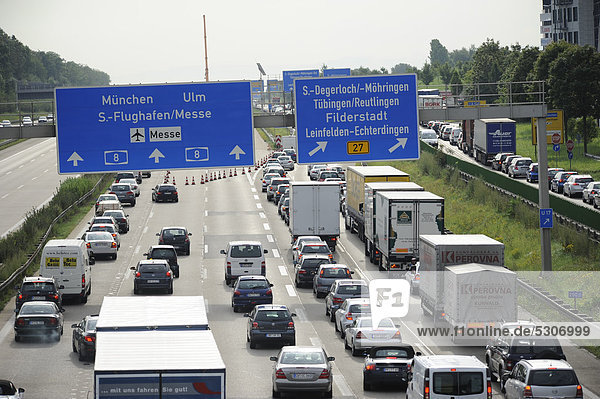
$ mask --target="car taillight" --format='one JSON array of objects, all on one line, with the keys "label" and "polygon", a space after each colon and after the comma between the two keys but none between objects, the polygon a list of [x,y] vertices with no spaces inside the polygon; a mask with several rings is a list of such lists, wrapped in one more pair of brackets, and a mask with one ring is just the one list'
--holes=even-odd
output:
[{"label": "car taillight", "polygon": [[321,270],[319,274],[321,276],[325,275],[324,274],[324,270]]},{"label": "car taillight", "polygon": [[323,369],[319,377],[319,379],[328,379],[330,377],[330,373],[328,369]]},{"label": "car taillight", "polygon": [[135,194],[131,191],[130,191],[125,194],[131,195]]},{"label": "car taillight", "polygon": [[364,339],[365,337],[365,336],[360,330],[356,335],[356,339]]},{"label": "car taillight", "polygon": [[333,257],[333,256],[334,255],[330,254],[328,255],[331,260]]},{"label": "car taillight", "polygon": [[112,233],[113,238],[116,238],[117,234],[116,236],[116,233]]},{"label": "car taillight", "polygon": [[365,365],[365,369],[370,371],[375,370],[375,366],[377,366],[373,363],[368,363]]},{"label": "car taillight", "polygon": [[270,289],[268,289],[265,294],[266,295],[272,295],[272,290]]},{"label": "car taillight", "polygon": [[416,274],[414,278],[414,280],[420,280],[420,274]]},{"label": "car taillight", "polygon": [[83,339],[87,342],[95,342],[95,337],[91,336],[87,336]]},{"label": "car taillight", "polygon": [[266,266],[265,261],[262,261],[261,264],[261,274],[264,275],[266,274]]},{"label": "car taillight", "polygon": [[86,278],[85,279],[85,274],[82,274],[81,280],[81,284],[82,288],[85,288]]},{"label": "car taillight", "polygon": [[21,294],[19,294],[18,297],[18,299],[23,299],[23,295]]},{"label": "car taillight", "polygon": [[170,277],[171,275],[171,271],[167,271],[166,273],[166,277]]},{"label": "car taillight", "polygon": [[164,239],[161,237],[163,236],[159,237],[159,244],[160,244],[164,243]]},{"label": "car taillight", "polygon": [[583,398],[583,392],[582,387],[581,385],[577,385],[576,398]]},{"label": "car taillight", "polygon": [[297,272],[300,274],[306,274],[306,270],[302,269],[301,269]]},{"label": "car taillight", "polygon": [[252,329],[258,329],[259,327],[259,326],[257,322],[253,322],[252,325]]},{"label": "car taillight", "polygon": [[334,297],[333,298],[333,303],[342,303],[343,301],[343,299],[342,298]]},{"label": "car taillight", "polygon": [[108,194],[115,194],[116,196],[116,193],[112,191]]},{"label": "car taillight", "polygon": [[401,332],[398,330],[394,335],[392,338],[393,339],[397,339],[401,340]]},{"label": "car taillight", "polygon": [[335,237],[331,238],[331,241],[336,241],[336,239],[338,238]]},{"label": "car taillight", "polygon": [[513,362],[509,360],[509,361],[506,362],[506,369],[509,371],[511,371],[513,367]]},{"label": "car taillight", "polygon": [[48,324],[53,325],[54,325],[58,324],[58,320],[54,318],[49,318],[48,320]]},{"label": "car taillight", "polygon": [[53,299],[58,300],[59,299],[59,295],[58,294],[54,294],[52,297]]},{"label": "car taillight", "polygon": [[136,272],[135,276],[138,277],[142,276],[141,275],[141,273],[140,272]]},{"label": "car taillight", "polygon": [[294,327],[294,323],[295,322],[291,321],[289,322],[288,323],[288,324],[287,328],[289,329],[293,329]]},{"label": "car taillight", "polygon": [[156,191],[158,192],[155,194],[160,195],[163,193],[161,191]]},{"label": "car taillight", "polygon": [[239,290],[235,290],[234,292],[234,296],[238,296],[242,294],[241,293]]},{"label": "car taillight", "polygon": [[175,195],[176,195],[179,193],[176,191],[172,193]]},{"label": "car taillight", "polygon": [[276,379],[286,379],[285,373],[281,370],[283,369],[278,369],[276,372]]},{"label": "car taillight", "polygon": [[430,380],[426,379],[424,387],[423,399],[430,399],[430,392],[429,381]]},{"label": "car taillight", "polygon": [[533,397],[530,385],[526,385],[524,388],[523,397],[529,397],[529,398]]},{"label": "car taillight", "polygon": [[352,313],[347,313],[346,318],[348,320],[353,320],[353,316]]},{"label": "car taillight", "polygon": [[111,244],[111,248],[116,248],[117,246],[116,242],[114,240]]},{"label": "car taillight", "polygon": [[87,244],[86,242],[86,247],[89,248],[91,248],[91,244],[88,242]]},{"label": "car taillight", "polygon": [[184,242],[187,242],[185,243],[189,242],[189,237],[186,236],[184,240]]},{"label": "car taillight", "polygon": [[16,325],[25,325],[25,320],[20,318],[18,318],[16,323],[18,324]]}]

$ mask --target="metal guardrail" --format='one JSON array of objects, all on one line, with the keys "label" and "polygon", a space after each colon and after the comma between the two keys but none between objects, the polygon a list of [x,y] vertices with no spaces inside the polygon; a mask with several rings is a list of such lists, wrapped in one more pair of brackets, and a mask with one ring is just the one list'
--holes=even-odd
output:
[{"label": "metal guardrail", "polygon": [[43,236],[40,239],[38,245],[33,253],[29,254],[28,260],[20,267],[16,270],[4,281],[0,285],[0,292],[4,292],[14,281],[18,277],[24,272],[25,272],[43,248],[49,236],[52,229],[59,219],[60,219],[71,209],[89,198],[98,187],[104,178],[102,176],[91,190],[86,193],[64,210],[53,220]]}]

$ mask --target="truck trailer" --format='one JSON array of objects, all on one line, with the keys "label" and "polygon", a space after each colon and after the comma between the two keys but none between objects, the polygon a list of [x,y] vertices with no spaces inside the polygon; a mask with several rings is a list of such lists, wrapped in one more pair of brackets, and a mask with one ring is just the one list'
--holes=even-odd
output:
[{"label": "truck trailer", "polygon": [[375,209],[376,207],[374,241],[376,250],[380,252],[379,270],[405,270],[413,257],[419,257],[419,234],[442,234],[444,230],[444,199],[434,194],[424,191],[412,191],[398,192],[378,191],[375,195]]},{"label": "truck trailer", "polygon": [[475,120],[474,125],[474,135],[473,139],[474,155],[476,160],[481,163],[488,165],[495,155],[502,152],[509,152],[516,153],[516,121],[505,118],[496,118],[494,119],[485,119]]},{"label": "truck trailer", "polygon": [[318,236],[327,243],[331,250],[335,251],[336,244],[340,234],[339,209],[340,185],[336,182],[290,182],[290,189],[289,213],[290,219],[289,227],[292,243],[300,236],[307,235]]},{"label": "truck trailer", "polygon": [[379,251],[375,248],[374,241],[374,237],[376,233],[376,225],[375,221],[376,217],[376,207],[374,206],[375,194],[379,191],[424,191],[424,188],[413,182],[374,182],[365,184],[364,215],[365,255],[369,256],[371,263],[378,264],[380,255]]},{"label": "truck trailer", "polygon": [[467,234],[463,235],[450,234],[446,235],[421,235],[419,241],[420,282],[419,293],[423,312],[432,316],[436,323],[444,318],[444,275],[446,267],[463,264],[474,263],[503,267],[504,263],[504,244],[482,234]]},{"label": "truck trailer", "polygon": [[345,228],[352,232],[356,231],[361,241],[365,240],[364,210],[365,190],[365,184],[372,182],[407,182],[411,180],[408,174],[390,166],[348,166],[346,173],[346,205]]}]

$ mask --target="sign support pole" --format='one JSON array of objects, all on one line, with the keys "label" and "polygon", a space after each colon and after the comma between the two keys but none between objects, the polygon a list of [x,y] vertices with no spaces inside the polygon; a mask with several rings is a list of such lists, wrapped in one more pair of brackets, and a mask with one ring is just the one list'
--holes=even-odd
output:
[{"label": "sign support pole", "polygon": [[[537,142],[539,143],[538,148],[538,170],[539,206],[540,210],[550,208],[548,186],[548,168],[547,145],[543,145],[547,142],[546,133],[546,117],[537,118]],[[551,246],[551,229],[545,228],[541,228],[541,270],[542,272],[552,271]]]}]

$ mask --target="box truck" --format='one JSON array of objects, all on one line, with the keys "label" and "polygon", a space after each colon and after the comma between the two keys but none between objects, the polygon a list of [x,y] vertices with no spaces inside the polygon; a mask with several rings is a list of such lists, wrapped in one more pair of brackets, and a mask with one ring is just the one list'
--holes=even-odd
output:
[{"label": "box truck", "polygon": [[424,312],[433,316],[435,322],[444,318],[444,272],[446,267],[456,265],[471,263],[477,263],[501,267],[504,265],[504,244],[482,234],[467,234],[463,235],[450,234],[446,235],[421,235],[419,240],[420,284],[419,294],[421,301],[421,306]]},{"label": "box truck", "polygon": [[290,189],[289,213],[290,219],[289,227],[292,243],[300,236],[307,235],[318,236],[329,245],[330,249],[334,251],[340,232],[339,209],[340,186],[337,182],[290,182]]},{"label": "box truck", "polygon": [[485,119],[475,120],[474,125],[474,134],[473,138],[474,156],[477,161],[486,165],[494,158],[497,153],[506,152],[516,153],[516,121],[505,118],[496,118],[494,119]]},{"label": "box truck", "polygon": [[376,250],[380,252],[379,270],[405,270],[413,257],[419,257],[419,234],[442,234],[444,230],[444,199],[434,194],[424,191],[412,191],[398,192],[378,191],[375,195],[375,206],[376,210],[374,243]]},{"label": "box truck", "polygon": [[374,240],[376,229],[375,217],[377,208],[374,206],[375,194],[379,191],[424,191],[424,188],[413,182],[374,182],[365,184],[364,215],[365,255],[369,256],[370,262],[376,264],[379,260],[380,253],[375,249]]},{"label": "box truck", "polygon": [[348,166],[346,174],[346,205],[345,228],[353,232],[356,231],[362,242],[365,238],[364,233],[364,214],[365,184],[371,182],[406,182],[410,181],[410,176],[406,173],[399,170],[393,167],[387,166]]}]

